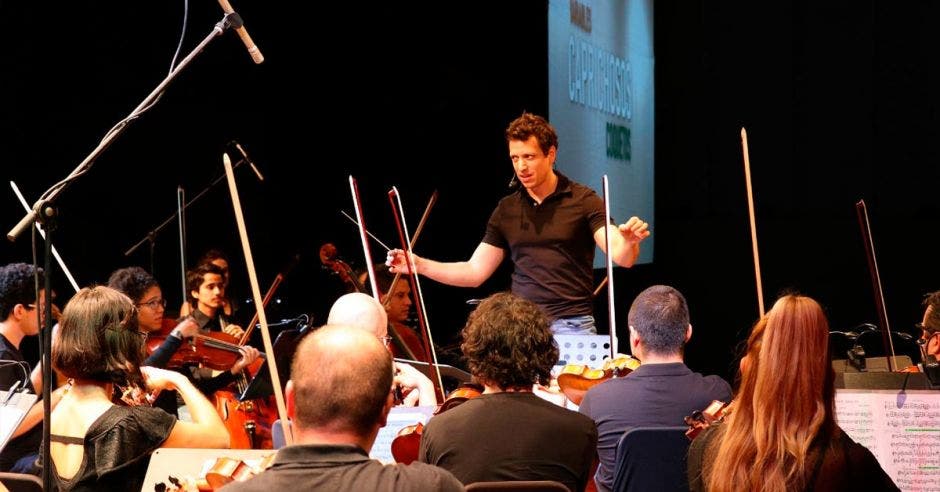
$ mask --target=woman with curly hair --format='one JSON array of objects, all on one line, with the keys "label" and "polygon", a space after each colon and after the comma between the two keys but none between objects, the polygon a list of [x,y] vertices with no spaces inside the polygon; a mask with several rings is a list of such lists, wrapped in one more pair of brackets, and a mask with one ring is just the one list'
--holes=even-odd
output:
[{"label": "woman with curly hair", "polygon": [[465,484],[487,481],[550,480],[561,482],[574,491],[584,490],[595,453],[597,433],[594,423],[590,418],[543,400],[531,392],[535,383],[546,384],[558,356],[558,348],[550,331],[548,319],[534,303],[509,293],[497,293],[484,300],[471,314],[463,331],[461,347],[471,373],[485,388],[484,394],[430,419],[422,436],[418,460],[449,470]]},{"label": "woman with curly hair", "polygon": [[[139,367],[145,356],[146,333],[139,329],[137,311],[130,298],[113,289],[99,286],[81,289],[65,307],[53,342],[52,361],[54,368],[68,379],[68,388],[51,415],[50,457],[55,490],[137,490],[141,488],[151,452],[160,447],[228,448],[229,436],[213,405],[182,374],[150,367]],[[155,392],[166,389],[176,389],[189,407],[193,422],[181,422],[162,410],[145,405],[131,406],[117,405],[111,401],[116,389],[126,394]]]},{"label": "woman with curly hair", "polygon": [[898,490],[869,450],[853,441],[836,425],[834,406],[834,376],[828,353],[828,323],[820,305],[810,297],[787,295],[778,300],[764,318],[756,324],[748,340],[747,351],[740,365],[740,384],[730,412],[721,424],[712,426],[694,440],[690,449],[688,467],[690,487],[693,491],[785,491]]}]

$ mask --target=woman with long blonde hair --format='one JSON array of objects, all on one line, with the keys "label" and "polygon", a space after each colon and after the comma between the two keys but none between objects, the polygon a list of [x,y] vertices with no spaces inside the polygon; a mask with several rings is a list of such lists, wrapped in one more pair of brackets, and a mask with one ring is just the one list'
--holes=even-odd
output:
[{"label": "woman with long blonde hair", "polygon": [[757,323],[748,340],[747,351],[740,364],[740,383],[734,399],[733,409],[722,424],[711,427],[691,444],[689,458],[689,479],[692,490],[722,491],[879,490],[898,490],[869,451],[849,438],[836,424],[834,406],[834,377],[828,353],[828,323],[820,305],[810,297],[787,295],[778,300],[764,318]]}]

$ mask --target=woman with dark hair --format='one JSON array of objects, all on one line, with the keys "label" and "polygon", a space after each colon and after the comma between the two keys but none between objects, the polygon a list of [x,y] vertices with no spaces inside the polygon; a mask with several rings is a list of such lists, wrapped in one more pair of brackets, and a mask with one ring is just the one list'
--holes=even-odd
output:
[{"label": "woman with dark hair", "polygon": [[787,295],[779,299],[763,319],[756,324],[748,340],[747,351],[740,365],[740,383],[730,412],[721,424],[711,426],[691,443],[688,468],[690,488],[694,491],[775,491],[898,490],[869,450],[853,441],[836,425],[834,406],[834,376],[828,353],[828,323],[820,305],[810,297]]},{"label": "woman with dark hair", "polygon": [[[51,415],[51,463],[55,490],[137,490],[141,488],[151,452],[160,447],[227,448],[229,439],[226,429],[211,403],[182,374],[149,367],[140,367],[145,355],[145,333],[139,330],[137,311],[130,298],[113,289],[99,286],[80,290],[66,306],[54,339],[52,354],[53,365],[68,381],[68,388]],[[191,411],[192,422],[181,422],[162,410],[146,406],[123,406],[112,403],[115,388],[124,392],[156,392],[166,389],[177,390]]]},{"label": "woman with dark hair", "polygon": [[[141,267],[133,266],[116,270],[109,277],[108,286],[128,296],[137,308],[139,328],[143,331],[149,333],[159,332],[164,328],[166,300],[162,295],[162,291],[156,279],[148,272]],[[166,337],[161,345],[144,361],[143,365],[163,368],[181,345],[184,338],[190,338],[198,333],[198,325],[190,318],[183,318],[175,326]]]}]

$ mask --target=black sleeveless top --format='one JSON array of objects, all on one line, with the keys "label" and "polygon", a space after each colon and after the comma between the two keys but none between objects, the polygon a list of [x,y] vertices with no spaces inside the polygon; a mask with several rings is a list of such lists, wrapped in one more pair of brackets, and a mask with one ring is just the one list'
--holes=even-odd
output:
[{"label": "black sleeveless top", "polygon": [[177,419],[162,410],[150,407],[128,407],[115,405],[108,409],[89,427],[84,438],[50,435],[51,441],[69,444],[80,444],[84,446],[83,460],[76,474],[70,480],[60,477],[53,461],[51,464],[54,490],[65,491],[135,490],[141,489],[149,463],[151,453],[167,439]]}]

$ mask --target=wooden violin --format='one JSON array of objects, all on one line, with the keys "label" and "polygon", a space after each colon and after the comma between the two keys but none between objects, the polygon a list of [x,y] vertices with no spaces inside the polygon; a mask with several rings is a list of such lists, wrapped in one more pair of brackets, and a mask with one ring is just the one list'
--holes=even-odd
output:
[{"label": "wooden violin", "polygon": [[[419,446],[424,427],[421,422],[403,427],[392,441],[391,448],[392,455],[397,463],[410,464],[418,458]],[[444,402],[438,406],[433,415],[437,415],[454,407],[468,400],[482,395],[484,389],[481,385],[474,383],[463,383],[457,388],[450,392]]]},{"label": "wooden violin", "polygon": [[691,415],[684,418],[685,423],[690,426],[686,432],[686,436],[691,440],[698,436],[699,433],[713,424],[719,423],[731,412],[731,404],[717,400],[713,400],[706,408],[700,411],[694,411]]},{"label": "wooden violin", "polygon": [[[241,356],[239,341],[238,338],[223,332],[210,332],[205,334],[199,334],[185,342],[173,355],[167,363],[166,368],[177,368],[187,365],[201,365],[216,370],[229,370]],[[151,353],[162,344],[168,335],[163,333],[149,336],[147,341],[148,349]],[[266,357],[263,352],[261,358]]]},{"label": "wooden violin", "polygon": [[567,398],[576,405],[580,405],[586,392],[595,385],[616,377],[623,377],[639,367],[641,361],[631,356],[621,354],[614,358],[606,360],[601,368],[592,368],[586,365],[570,364],[564,366],[557,377],[558,385]]}]

